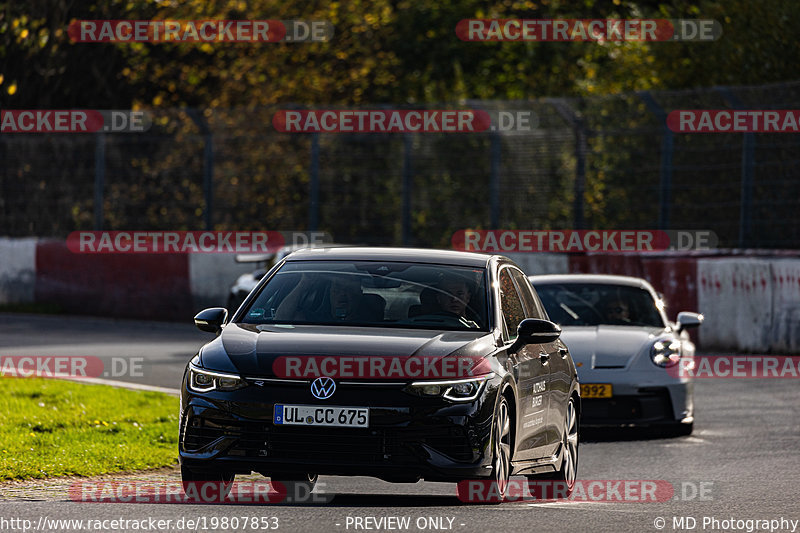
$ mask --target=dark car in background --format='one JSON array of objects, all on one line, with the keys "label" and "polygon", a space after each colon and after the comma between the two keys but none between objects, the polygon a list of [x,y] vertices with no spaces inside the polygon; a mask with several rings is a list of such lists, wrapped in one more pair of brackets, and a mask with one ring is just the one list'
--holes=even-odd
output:
[{"label": "dark car in background", "polygon": [[[180,457],[183,482],[214,480],[230,484],[236,474],[259,473],[293,487],[312,488],[318,475],[367,475],[393,482],[487,480],[505,492],[510,475],[519,474],[565,481],[572,488],[576,478],[578,454],[578,423],[581,406],[575,366],[555,324],[551,323],[528,279],[512,261],[501,256],[446,251],[382,248],[301,249],[276,265],[228,321],[225,308],[206,309],[194,317],[199,329],[218,333],[187,365],[181,390]],[[366,360],[368,372],[344,373],[345,361]],[[290,374],[313,359],[320,361],[320,373]],[[398,375],[372,365],[380,358],[404,368]],[[426,367],[421,376],[408,369]]]},{"label": "dark car in background", "polygon": [[664,302],[646,280],[629,276],[576,274],[534,276],[530,278],[551,319],[563,328],[562,339],[570,348],[578,369],[583,406],[582,426],[658,426],[678,434],[688,435],[692,432],[694,419],[693,385],[691,379],[666,370],[682,359],[694,357],[695,347],[686,331],[703,323],[703,316],[689,312],[678,313],[676,324],[667,319]]}]

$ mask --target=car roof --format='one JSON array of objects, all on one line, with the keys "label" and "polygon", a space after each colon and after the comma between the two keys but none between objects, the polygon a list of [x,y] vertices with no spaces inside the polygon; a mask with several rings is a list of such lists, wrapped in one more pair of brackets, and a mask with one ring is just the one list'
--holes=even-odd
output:
[{"label": "car roof", "polygon": [[540,275],[528,276],[533,284],[541,284],[585,283],[632,286],[652,289],[652,286],[645,279],[631,276],[596,274],[561,274],[557,275]]},{"label": "car roof", "polygon": [[300,244],[284,245],[274,254],[280,259],[289,255],[290,254],[300,250],[314,248],[324,248],[347,247],[351,247],[354,245],[334,243],[309,243],[305,244]]},{"label": "car roof", "polygon": [[470,252],[414,248],[376,247],[339,247],[335,248],[317,248],[298,250],[285,257],[287,262],[318,260],[316,261],[335,260],[362,261],[396,261],[454,265],[455,266],[476,267],[485,268],[488,264],[492,257],[503,257]]}]

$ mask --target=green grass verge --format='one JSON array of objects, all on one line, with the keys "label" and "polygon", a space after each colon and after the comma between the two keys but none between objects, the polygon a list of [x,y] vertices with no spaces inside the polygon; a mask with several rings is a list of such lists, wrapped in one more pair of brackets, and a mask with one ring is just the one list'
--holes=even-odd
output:
[{"label": "green grass verge", "polygon": [[177,463],[178,416],[179,398],[161,393],[138,391],[54,379],[2,377],[0,381],[0,480],[40,478],[71,475],[86,476],[167,466]]}]

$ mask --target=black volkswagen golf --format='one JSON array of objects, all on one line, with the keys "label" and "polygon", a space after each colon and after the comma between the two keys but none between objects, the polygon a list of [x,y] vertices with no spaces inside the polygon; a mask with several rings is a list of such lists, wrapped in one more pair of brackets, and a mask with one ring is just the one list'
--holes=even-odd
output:
[{"label": "black volkswagen golf", "polygon": [[502,495],[511,475],[560,480],[571,488],[576,480],[580,402],[576,370],[566,346],[559,340],[560,330],[548,317],[526,275],[510,260],[501,256],[434,250],[354,247],[296,251],[273,267],[230,319],[225,308],[205,309],[194,318],[199,329],[217,334],[187,365],[182,385],[179,451],[184,484],[208,479],[229,485],[235,475],[256,472],[287,485],[311,490],[319,475],[369,475],[393,482],[493,480]]}]

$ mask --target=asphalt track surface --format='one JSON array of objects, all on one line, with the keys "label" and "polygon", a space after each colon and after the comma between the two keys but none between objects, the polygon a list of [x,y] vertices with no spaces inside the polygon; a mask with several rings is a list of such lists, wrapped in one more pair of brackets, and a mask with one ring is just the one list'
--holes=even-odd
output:
[{"label": "asphalt track surface", "polygon": [[0,313],[0,356],[53,356],[96,357],[103,361],[102,375],[92,376],[98,378],[175,389],[179,389],[185,365],[202,345],[214,338],[213,334],[201,332],[194,325],[190,316],[184,323],[153,322],[67,316],[16,314]]},{"label": "asphalt track surface", "polygon": [[[316,502],[297,504],[84,503],[71,501],[67,489],[76,480],[0,483],[0,531],[21,531],[26,519],[33,531],[41,522],[41,531],[89,531],[46,522],[58,519],[106,520],[106,526],[91,531],[125,531],[115,520],[173,520],[162,528],[126,529],[132,531],[274,531],[277,518],[277,531],[451,531],[466,532],[557,531],[561,532],[738,531],[786,531],[800,531],[800,389],[797,379],[707,379],[696,381],[696,426],[691,437],[663,438],[649,433],[608,431],[584,437],[580,447],[579,475],[587,496],[564,501],[521,501],[490,505],[469,505],[457,499],[455,485],[438,483],[390,484],[372,478],[321,477]],[[4,314],[0,316],[0,354],[5,355],[91,355],[99,357],[144,357],[144,377],[114,376],[118,380],[176,388],[186,361],[209,336],[196,331],[191,325]],[[598,501],[589,494],[591,481],[653,480],[671,485],[673,491],[665,501],[617,501]],[[149,482],[175,483],[179,477],[174,468],[140,475]],[[191,528],[175,526],[181,518],[206,521]],[[238,517],[238,527],[221,527],[220,519]],[[266,518],[255,527],[243,527],[243,518]],[[133,474],[108,477],[119,482],[137,479]],[[377,522],[390,517],[409,520],[405,522]],[[754,521],[774,520],[772,525]]]}]

